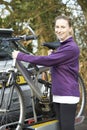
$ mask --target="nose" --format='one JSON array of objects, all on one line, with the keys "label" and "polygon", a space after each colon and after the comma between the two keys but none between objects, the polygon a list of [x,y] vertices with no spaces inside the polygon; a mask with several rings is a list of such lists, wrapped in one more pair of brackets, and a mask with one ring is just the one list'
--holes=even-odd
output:
[{"label": "nose", "polygon": [[55,28],[55,32],[58,33],[62,32],[61,31],[61,28]]}]

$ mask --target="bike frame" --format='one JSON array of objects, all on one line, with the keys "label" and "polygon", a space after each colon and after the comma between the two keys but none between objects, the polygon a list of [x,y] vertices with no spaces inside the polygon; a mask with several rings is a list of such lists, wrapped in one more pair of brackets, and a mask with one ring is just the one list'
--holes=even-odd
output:
[{"label": "bike frame", "polygon": [[35,84],[32,78],[31,80],[31,75],[30,77],[31,73],[37,76],[34,77],[37,79],[39,74],[42,72],[48,71],[49,69],[49,67],[43,67],[45,66],[38,67],[38,71],[36,70],[34,69],[36,68],[32,68],[28,70],[29,69],[25,68],[21,61],[16,61],[16,65],[18,69],[24,77],[29,86],[33,91],[34,92],[36,97],[40,100],[42,100],[43,94],[41,92],[39,87],[38,86],[38,82],[37,80]]},{"label": "bike frame", "polygon": [[[48,98],[47,94],[45,97],[44,95],[40,90],[39,86],[38,85],[38,77],[40,73],[45,72],[49,70],[49,67],[39,66],[37,71],[37,68],[34,66],[35,67],[28,70],[26,67],[25,68],[21,61],[16,61],[16,65],[17,69],[18,69],[25,79],[27,83],[31,89],[32,102],[33,114],[35,122],[37,122],[37,117],[35,109],[35,102],[33,97],[37,97],[39,100],[40,101],[43,103],[44,102],[45,107],[50,110],[50,105],[49,107],[50,99],[51,98]],[[35,79],[34,81],[31,77],[31,73],[32,74],[36,77],[34,77]],[[46,100],[46,104],[45,102]],[[48,100],[48,104],[47,102]]]}]

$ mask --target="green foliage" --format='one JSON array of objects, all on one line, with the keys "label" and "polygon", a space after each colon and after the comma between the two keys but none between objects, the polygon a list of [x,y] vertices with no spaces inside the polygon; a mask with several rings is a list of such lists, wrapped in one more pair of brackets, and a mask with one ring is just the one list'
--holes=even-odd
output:
[{"label": "green foliage", "polygon": [[[5,1],[0,1],[2,2],[0,3],[5,5],[5,8],[3,9],[7,9],[10,13],[7,17],[2,19],[0,17],[0,26],[6,28],[13,28],[14,30],[14,34],[16,35],[20,35],[25,33],[23,29],[23,23],[25,22],[29,23],[29,24],[35,31],[35,32],[38,36],[39,43],[38,48],[41,51],[42,49],[43,48],[39,45],[42,44],[44,42],[48,42],[55,41],[56,39],[54,32],[54,20],[56,16],[61,14],[65,14],[71,17],[72,18],[75,34],[75,38],[78,44],[82,46],[84,45],[84,46],[86,45],[87,33],[86,34],[87,27],[86,23],[84,19],[83,13],[80,13],[82,9],[76,10],[78,15],[78,17],[73,13],[74,9],[72,6],[67,6],[70,0],[67,0],[67,4],[63,4],[61,0],[43,0],[45,1],[39,0],[11,0],[11,2],[10,3]],[[80,4],[80,1],[83,8],[84,2],[82,4],[81,0],[77,0]],[[75,4],[75,9],[77,6],[75,2]],[[87,10],[85,9],[84,9],[85,11]],[[39,53],[43,54],[41,52]],[[83,45],[81,44],[84,43]],[[83,26],[84,24],[84,28]],[[28,35],[28,32],[27,33]]]},{"label": "green foliage", "polygon": [[[54,32],[54,20],[56,16],[61,14],[65,14],[71,17],[74,29],[75,39],[81,49],[80,64],[80,71],[87,86],[87,78],[86,74],[87,68],[86,63],[87,65],[87,58],[86,54],[87,50],[86,45],[87,47],[87,0],[75,0],[75,2],[74,5],[72,4],[74,1],[71,0],[66,0],[66,4],[62,3],[62,0],[11,0],[11,2],[10,3],[2,0],[0,0],[0,5],[5,5],[5,7],[0,14],[0,15],[3,14],[4,9],[8,10],[10,13],[10,15],[6,15],[8,16],[2,19],[0,16],[0,27],[3,28],[13,28],[14,30],[14,34],[16,35],[29,34],[30,32],[26,30],[23,30],[23,23],[26,22],[32,27],[38,37],[38,49],[37,54],[44,55],[48,54],[47,53],[47,48],[42,47],[41,44],[44,42],[48,42],[55,41],[56,39]],[[26,48],[30,51],[34,50],[32,49],[32,44],[27,44]],[[70,3],[70,1],[71,1],[73,2]]]}]

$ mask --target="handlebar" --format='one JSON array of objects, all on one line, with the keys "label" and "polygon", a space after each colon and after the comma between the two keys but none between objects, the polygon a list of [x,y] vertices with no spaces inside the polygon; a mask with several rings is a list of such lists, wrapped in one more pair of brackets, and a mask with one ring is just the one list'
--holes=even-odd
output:
[{"label": "handlebar", "polygon": [[37,38],[37,36],[36,35],[32,35],[28,36],[25,35],[17,37],[5,38],[1,38],[0,40],[3,41],[13,41],[24,40],[28,41],[26,40],[36,40]]}]

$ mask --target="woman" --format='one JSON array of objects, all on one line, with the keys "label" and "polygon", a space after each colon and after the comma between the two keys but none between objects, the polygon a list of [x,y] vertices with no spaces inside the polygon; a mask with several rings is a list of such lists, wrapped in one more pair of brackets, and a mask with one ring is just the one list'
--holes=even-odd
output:
[{"label": "woman", "polygon": [[18,51],[14,51],[12,54],[12,57],[22,61],[33,63],[38,65],[42,65],[51,67],[52,85],[52,90],[54,106],[56,114],[56,118],[59,120],[60,130],[74,130],[74,126],[75,116],[77,104],[79,101],[80,96],[79,89],[78,80],[79,62],[79,49],[73,38],[72,32],[72,27],[70,19],[66,16],[57,16],[55,20],[55,33],[61,44],[60,47],[58,47],[56,51],[47,56],[35,56],[29,55]]}]

